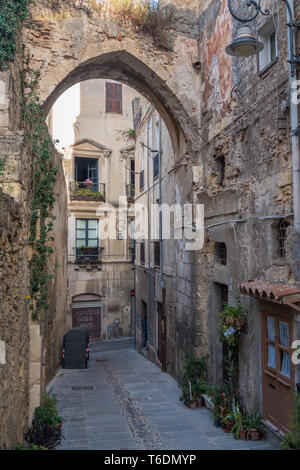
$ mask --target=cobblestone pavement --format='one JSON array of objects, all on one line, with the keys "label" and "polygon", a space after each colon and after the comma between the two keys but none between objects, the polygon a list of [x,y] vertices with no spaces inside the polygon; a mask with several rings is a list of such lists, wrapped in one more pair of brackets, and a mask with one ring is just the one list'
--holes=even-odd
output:
[{"label": "cobblestone pavement", "polygon": [[130,341],[100,343],[95,342],[91,344],[89,368],[84,370],[60,370],[50,386],[57,397],[59,411],[65,420],[63,427],[64,440],[60,448],[71,450],[126,450],[130,449],[163,450],[232,450],[253,449],[272,450],[271,444],[265,441],[238,441],[218,428],[214,427],[212,413],[205,408],[190,410],[179,401],[180,391],[177,384],[172,378],[136,352]]}]

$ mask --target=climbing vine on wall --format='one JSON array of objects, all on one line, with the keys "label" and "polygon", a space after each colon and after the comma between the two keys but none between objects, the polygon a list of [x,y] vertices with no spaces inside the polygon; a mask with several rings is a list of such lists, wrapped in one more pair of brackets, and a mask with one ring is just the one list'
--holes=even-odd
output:
[{"label": "climbing vine on wall", "polygon": [[39,72],[33,72],[28,67],[24,84],[26,92],[24,100],[23,113],[23,119],[28,152],[30,153],[32,164],[33,165],[31,214],[29,242],[32,248],[32,255],[30,261],[30,296],[26,299],[30,306],[33,320],[41,319],[41,313],[49,308],[47,297],[47,284],[54,276],[48,273],[48,260],[53,251],[50,244],[55,240],[51,234],[55,217],[52,216],[55,199],[54,188],[56,181],[57,168],[52,164],[52,157],[53,149],[52,140],[48,132],[43,111],[37,91],[37,87],[39,78]]},{"label": "climbing vine on wall", "polygon": [[[55,201],[54,188],[56,180],[57,169],[52,162],[52,155],[53,149],[52,140],[49,135],[37,90],[39,73],[30,70],[27,60],[27,69],[24,75],[23,87],[24,91],[23,114],[23,124],[25,132],[26,146],[27,151],[31,158],[32,168],[31,214],[29,242],[31,246],[30,269],[30,295],[25,299],[30,306],[33,320],[41,319],[41,312],[49,307],[47,300],[47,282],[54,277],[48,274],[48,260],[53,251],[50,244],[54,239],[50,233],[53,229],[53,218],[52,214]],[[7,70],[15,55],[17,48],[17,38],[20,25],[25,21],[29,14],[29,6],[33,0],[0,0],[0,71]],[[3,166],[0,161],[0,172]]]},{"label": "climbing vine on wall", "polygon": [[17,46],[17,38],[19,25],[27,18],[29,11],[29,6],[32,0],[0,0],[0,71],[8,69],[8,63],[13,61]]}]

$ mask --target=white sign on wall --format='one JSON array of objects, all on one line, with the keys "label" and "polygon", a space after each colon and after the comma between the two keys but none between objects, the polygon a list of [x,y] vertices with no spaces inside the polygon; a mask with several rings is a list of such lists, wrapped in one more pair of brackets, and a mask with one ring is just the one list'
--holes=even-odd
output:
[{"label": "white sign on wall", "polygon": [[5,365],[6,363],[6,356],[5,347],[5,343],[4,341],[0,341],[0,365]]}]

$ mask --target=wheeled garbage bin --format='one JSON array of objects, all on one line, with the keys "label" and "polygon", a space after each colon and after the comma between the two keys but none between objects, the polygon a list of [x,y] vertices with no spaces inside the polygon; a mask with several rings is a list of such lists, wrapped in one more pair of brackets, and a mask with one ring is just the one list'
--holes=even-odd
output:
[{"label": "wheeled garbage bin", "polygon": [[68,369],[83,369],[88,367],[89,353],[89,334],[87,330],[82,328],[74,328],[64,335],[63,344],[63,368]]}]

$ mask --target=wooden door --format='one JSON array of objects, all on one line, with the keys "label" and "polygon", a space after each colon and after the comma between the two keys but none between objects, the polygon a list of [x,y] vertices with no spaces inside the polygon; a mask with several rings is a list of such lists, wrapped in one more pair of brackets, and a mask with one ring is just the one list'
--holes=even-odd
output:
[{"label": "wooden door", "polygon": [[291,359],[292,353],[291,345],[293,336],[292,325],[292,311],[282,306],[275,305],[273,306],[264,307],[262,314],[262,333],[263,387],[263,411],[264,419],[270,422],[273,427],[280,432],[286,433],[289,430],[292,418],[292,412],[294,405],[294,370]]},{"label": "wooden door", "polygon": [[90,339],[100,339],[101,335],[101,307],[79,307],[72,309],[72,314],[73,328],[79,327],[81,328],[85,328],[89,331]]}]

